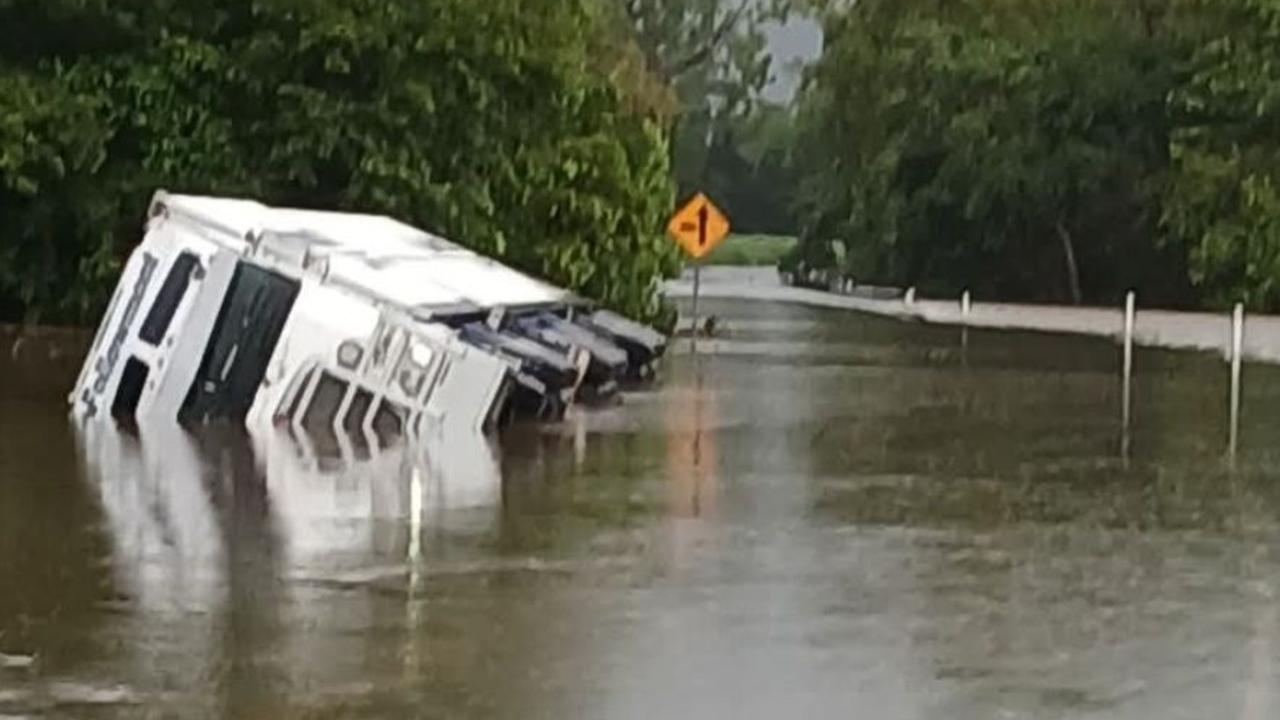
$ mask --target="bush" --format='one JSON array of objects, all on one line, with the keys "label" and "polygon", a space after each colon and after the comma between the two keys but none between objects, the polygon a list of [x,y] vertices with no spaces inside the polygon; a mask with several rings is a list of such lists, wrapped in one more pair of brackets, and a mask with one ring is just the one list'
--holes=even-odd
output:
[{"label": "bush", "polygon": [[666,123],[640,109],[611,78],[611,58],[595,3],[584,0],[548,0],[534,13],[521,0],[213,0],[203,3],[82,0],[0,0],[0,211],[0,312],[9,319],[85,322],[99,311],[123,252],[137,235],[148,196],[159,186],[178,192],[252,196],[266,203],[386,213],[456,240],[635,316],[650,318],[659,314],[658,283],[677,269],[677,254],[659,233],[672,202]]}]

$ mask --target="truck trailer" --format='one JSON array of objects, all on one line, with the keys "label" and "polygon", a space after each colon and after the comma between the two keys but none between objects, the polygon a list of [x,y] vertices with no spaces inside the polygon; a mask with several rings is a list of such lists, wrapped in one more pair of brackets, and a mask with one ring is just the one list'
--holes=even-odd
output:
[{"label": "truck trailer", "polygon": [[621,380],[649,376],[666,346],[661,334],[447,240],[384,216],[269,207],[251,200],[176,195],[160,191],[151,201],[142,241],[130,255],[69,400],[76,417],[111,417],[124,422],[174,421],[187,425],[226,423],[289,429],[320,448],[384,446],[433,428],[482,432],[525,411],[553,420],[577,399],[607,397]]}]

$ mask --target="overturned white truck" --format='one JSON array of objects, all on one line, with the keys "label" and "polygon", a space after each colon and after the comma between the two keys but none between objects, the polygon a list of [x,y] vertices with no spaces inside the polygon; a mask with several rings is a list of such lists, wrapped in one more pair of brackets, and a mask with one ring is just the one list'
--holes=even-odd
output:
[{"label": "overturned white truck", "polygon": [[381,443],[442,427],[479,431],[521,414],[553,419],[578,397],[607,397],[626,379],[648,377],[666,345],[662,334],[615,314],[595,309],[569,292],[530,277],[429,233],[381,216],[271,208],[252,201],[159,193],[151,203],[144,238],[128,261],[70,399],[75,414],[141,421],[158,419],[194,424],[221,422],[290,429],[330,443]]}]

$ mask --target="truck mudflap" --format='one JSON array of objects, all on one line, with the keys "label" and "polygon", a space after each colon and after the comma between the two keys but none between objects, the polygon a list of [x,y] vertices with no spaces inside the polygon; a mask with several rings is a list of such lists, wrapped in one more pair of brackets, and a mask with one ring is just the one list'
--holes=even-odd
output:
[{"label": "truck mudflap", "polygon": [[582,390],[586,400],[596,400],[607,398],[616,393],[619,380],[626,376],[628,369],[628,356],[625,350],[601,335],[585,327],[571,322],[551,313],[538,313],[515,318],[511,324],[513,330],[540,343],[553,348],[569,357],[578,352],[585,352],[588,362]]},{"label": "truck mudflap", "polygon": [[646,378],[653,374],[653,365],[666,351],[667,337],[647,326],[607,310],[600,310],[589,314],[579,314],[574,317],[573,322],[607,339],[625,351],[628,359],[627,376],[632,379]]}]

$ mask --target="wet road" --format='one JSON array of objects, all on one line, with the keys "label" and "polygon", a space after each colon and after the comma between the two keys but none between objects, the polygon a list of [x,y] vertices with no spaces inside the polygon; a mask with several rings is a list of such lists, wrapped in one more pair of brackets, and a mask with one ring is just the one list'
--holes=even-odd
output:
[{"label": "wet road", "polygon": [[[884,299],[783,285],[775,268],[709,266],[702,271],[702,297],[724,300],[749,299],[800,304],[819,308],[842,309],[883,317],[978,328],[1064,333],[1120,339],[1124,332],[1123,301],[1111,308],[984,302],[982,298],[974,298],[969,315],[963,314],[959,298],[940,300],[917,299],[909,304],[898,298]],[[1233,348],[1231,313],[1169,311],[1144,307],[1138,297],[1133,339],[1138,346],[1212,351],[1228,357]],[[1241,351],[1244,358],[1259,362],[1280,363],[1280,316],[1248,314],[1244,319]],[[689,299],[694,288],[690,270],[682,277],[665,284],[667,297]]]},{"label": "wet road", "polygon": [[103,427],[72,433],[60,404],[0,389],[0,715],[63,717],[352,717],[647,718],[657,717],[1088,718],[1272,718],[1280,716],[1280,555],[1280,371],[1247,367],[1240,455],[1227,459],[1226,369],[1219,358],[1141,351],[1129,439],[1121,425],[1117,349],[1102,340],[972,331],[962,351],[959,331],[774,304],[711,301],[727,334],[702,346],[705,357],[673,356],[660,387],[555,427],[515,428],[494,444],[450,439],[425,459],[395,452],[355,464],[308,458],[285,440],[151,431],[136,439]]}]

